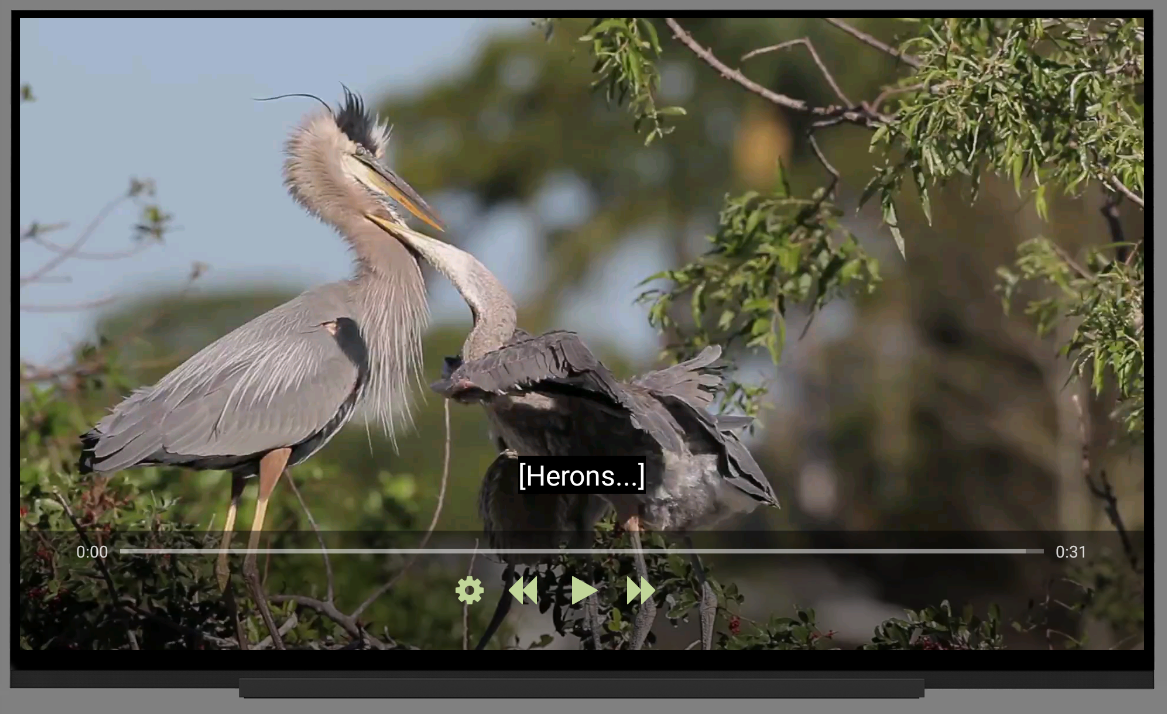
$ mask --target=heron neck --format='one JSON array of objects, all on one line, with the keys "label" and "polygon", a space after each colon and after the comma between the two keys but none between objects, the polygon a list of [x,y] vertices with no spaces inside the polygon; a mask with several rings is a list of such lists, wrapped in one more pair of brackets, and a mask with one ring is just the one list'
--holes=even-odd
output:
[{"label": "heron neck", "polygon": [[390,437],[394,436],[398,422],[408,426],[411,391],[422,370],[422,340],[428,320],[428,303],[424,278],[416,256],[399,243],[383,233],[377,236],[376,227],[366,221],[349,221],[341,224],[341,232],[351,244],[356,255],[355,275],[348,281],[350,305],[354,310],[368,354],[369,376],[362,402],[371,415],[384,426]]},{"label": "heron neck", "polygon": [[517,312],[515,304],[506,289],[490,271],[471,254],[442,241],[415,234],[410,239],[411,246],[440,273],[450,280],[471,309],[474,325],[463,346],[462,355],[464,361],[477,359],[505,345],[513,337],[517,324]]}]

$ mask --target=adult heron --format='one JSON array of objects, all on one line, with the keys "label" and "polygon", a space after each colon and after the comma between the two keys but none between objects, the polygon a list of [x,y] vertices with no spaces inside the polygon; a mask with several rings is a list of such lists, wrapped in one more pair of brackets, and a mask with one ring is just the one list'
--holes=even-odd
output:
[{"label": "adult heron", "polygon": [[441,220],[423,199],[385,164],[391,128],[367,111],[361,98],[347,89],[336,111],[317,98],[326,108],[309,114],[292,133],[285,146],[284,181],[291,195],[304,209],[338,231],[356,255],[353,277],[311,289],[214,341],[152,386],[137,389],[82,437],[81,473],[110,473],[141,465],[173,465],[198,470],[226,470],[232,473],[231,494],[216,571],[221,589],[226,587],[229,574],[227,556],[245,479],[258,475],[258,497],[243,572],[276,647],[283,647],[256,572],[255,557],[271,492],[286,469],[300,463],[322,448],[351,417],[357,407],[367,407],[393,438],[397,406],[404,403],[403,421],[409,422],[409,383],[420,375],[421,339],[428,317],[426,290],[416,257],[381,227],[405,225],[403,210],[442,231]]},{"label": "adult heron", "polygon": [[[575,456],[598,455],[647,457],[646,494],[604,494],[632,539],[638,576],[648,577],[638,532],[643,528],[684,533],[713,526],[732,516],[753,511],[758,505],[779,506],[771,485],[736,433],[753,420],[747,417],[716,416],[706,411],[721,380],[714,363],[721,355],[720,347],[708,347],[692,360],[624,382],[618,381],[573,332],[553,331],[535,337],[517,328],[517,312],[512,298],[490,271],[469,253],[419,233],[386,225],[386,229],[398,236],[455,285],[471,309],[474,324],[458,360],[447,361],[446,375],[431,388],[453,401],[482,404],[502,445],[524,456]],[[692,560],[702,587],[700,614],[702,648],[711,649],[717,602],[695,553]],[[643,603],[634,623],[631,648],[641,648],[655,618],[655,605],[650,598]]]}]

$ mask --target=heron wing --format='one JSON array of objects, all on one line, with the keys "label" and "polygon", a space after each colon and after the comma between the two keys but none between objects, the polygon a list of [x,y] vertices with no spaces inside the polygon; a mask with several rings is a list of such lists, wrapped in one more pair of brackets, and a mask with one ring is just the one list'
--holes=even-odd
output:
[{"label": "heron wing", "polygon": [[101,462],[96,469],[108,472],[131,466],[158,453],[196,457],[221,456],[245,456],[296,445],[322,430],[351,396],[367,363],[367,354],[357,326],[336,286],[307,292],[259,317],[212,343],[150,388],[137,390],[97,425],[93,455]]},{"label": "heron wing", "polygon": [[[700,430],[700,434],[713,442],[722,459],[727,480],[745,493],[764,503],[777,505],[778,501],[768,480],[757,463],[736,433],[754,422],[752,416],[712,415],[706,408],[712,403],[715,392],[721,382],[720,368],[713,364],[721,355],[720,346],[706,347],[697,357],[665,369],[652,372],[635,379],[633,383],[647,390],[677,418],[678,422]],[[696,436],[689,432],[689,439]]]},{"label": "heron wing", "polygon": [[723,353],[719,345],[706,348],[694,358],[660,370],[653,371],[632,379],[631,383],[642,387],[660,395],[673,397],[703,409],[711,404],[721,383],[721,367],[714,364]]},{"label": "heron wing", "polygon": [[501,348],[491,352],[479,359],[464,363],[447,378],[432,385],[434,390],[449,397],[469,388],[495,394],[529,391],[566,391],[612,405],[628,413],[633,425],[651,436],[666,449],[677,450],[683,446],[679,429],[667,411],[657,407],[654,400],[644,398],[635,390],[630,390],[613,375],[573,332],[555,331],[535,337],[523,334]]},{"label": "heron wing", "polygon": [[[727,482],[746,494],[765,504],[779,506],[778,500],[769,481],[748,449],[736,433],[753,421],[750,417],[733,416],[727,417],[719,416],[676,399],[664,397],[664,401],[674,413],[683,412],[677,417],[681,423],[695,424],[701,434],[713,443],[722,460],[721,472],[725,475]],[[699,438],[696,434],[690,433],[689,439]]]}]

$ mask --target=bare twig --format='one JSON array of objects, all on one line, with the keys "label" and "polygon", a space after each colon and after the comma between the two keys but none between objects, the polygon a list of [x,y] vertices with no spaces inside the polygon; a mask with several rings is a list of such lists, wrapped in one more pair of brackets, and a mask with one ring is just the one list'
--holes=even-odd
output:
[{"label": "bare twig", "polygon": [[[428,543],[435,529],[443,508],[449,474],[451,439],[449,401],[444,399],[445,446],[442,476],[437,504],[430,524],[419,546],[419,550],[424,549]],[[376,600],[393,587],[420,557],[420,553],[415,553],[405,565],[384,585],[379,588],[366,599],[354,612],[352,617],[357,617],[367,609]]]},{"label": "bare twig", "polygon": [[921,61],[911,55],[903,53],[887,44],[837,18],[824,18],[826,22],[851,35],[865,44],[886,53],[912,67],[918,69],[921,65]]},{"label": "bare twig", "polygon": [[236,634],[236,639],[239,649],[245,651],[249,650],[249,642],[245,631],[243,619],[235,596],[234,583],[228,581],[227,586],[223,593],[224,600],[231,618]]},{"label": "bare twig", "polygon": [[63,284],[72,283],[72,278],[69,276],[45,276],[38,279],[37,284]]},{"label": "bare twig", "polygon": [[1054,251],[1064,263],[1082,278],[1088,281],[1094,281],[1095,277],[1091,272],[1081,265],[1062,247],[1052,240],[1048,240],[1049,244]]},{"label": "bare twig", "polygon": [[[105,353],[129,342],[142,335],[167,314],[167,310],[160,309],[151,314],[133,329],[120,335],[99,353],[87,360],[77,363],[70,363],[60,368],[46,368],[22,363],[20,379],[21,384],[61,380],[67,378],[77,379],[101,373],[108,365]],[[206,271],[206,265],[195,262],[184,286],[176,297],[181,298],[190,292],[198,278]],[[176,358],[163,358],[165,359],[143,361],[134,365],[140,367],[156,366],[169,363]]]},{"label": "bare twig", "polygon": [[43,234],[64,229],[68,226],[68,222],[61,222],[53,224],[40,224],[34,221],[30,226],[22,231],[19,236],[20,241],[35,239]]},{"label": "bare twig", "polygon": [[1123,194],[1126,198],[1130,200],[1141,208],[1144,208],[1144,200],[1132,191],[1116,178],[1111,175],[1106,178],[1107,185],[1113,189]]},{"label": "bare twig", "polygon": [[327,617],[339,625],[352,637],[368,642],[378,649],[387,649],[386,644],[367,632],[355,616],[346,615],[337,608],[334,603],[328,602],[302,595],[270,595],[269,600],[275,603],[293,602],[300,606],[307,607]]},{"label": "bare twig", "polygon": [[665,22],[674,34],[675,38],[687,47],[704,62],[717,71],[725,78],[735,82],[747,90],[779,106],[823,118],[815,124],[816,128],[847,122],[871,128],[890,121],[890,118],[863,106],[849,107],[823,107],[813,106],[804,101],[775,92],[760,85],[746,77],[740,70],[730,68],[721,61],[709,50],[704,48],[672,18],[666,18]]},{"label": "bare twig", "polygon": [[845,106],[853,106],[853,102],[846,96],[820,57],[809,38],[801,38],[754,50],[741,57],[742,62],[750,58],[761,54],[788,48],[799,44],[805,47],[838,98],[842,101]]},{"label": "bare twig", "polygon": [[1134,259],[1143,247],[1144,239],[1141,239],[1135,243],[1133,247],[1127,255],[1124,262],[1128,267],[1132,264]]},{"label": "bare twig", "polygon": [[[299,624],[297,612],[293,611],[289,617],[285,621],[278,629],[279,634],[282,638]],[[272,638],[269,634],[269,636],[257,643],[253,649],[266,649],[272,646]]]},{"label": "bare twig", "polygon": [[30,275],[20,279],[20,286],[36,282],[61,264],[70,257],[90,239],[95,231],[113,210],[131,197],[127,194],[120,196],[103,207],[93,220],[72,244],[58,253]]},{"label": "bare twig", "polygon": [[[131,257],[147,249],[151,244],[145,241],[141,241],[129,249],[115,252],[96,252],[72,251],[68,257],[75,259],[98,261],[119,260]],[[28,236],[39,245],[52,252],[61,253],[69,251],[68,246],[63,246],[38,236]]]},{"label": "bare twig", "polygon": [[[78,520],[68,502],[55,486],[53,492],[57,500],[62,506],[67,516],[87,549],[94,549],[85,529]],[[96,553],[95,559],[112,601],[117,606],[121,600],[119,592],[114,582],[103,557],[95,549],[90,551]],[[127,634],[132,651],[139,649],[136,636],[133,630],[133,623],[126,617],[127,625]]]},{"label": "bare twig", "polygon": [[812,149],[820,162],[832,177],[831,183],[823,194],[824,198],[833,194],[837,186],[841,179],[841,176],[837,169],[830,163],[819,146],[813,132],[808,133],[808,140]]},{"label": "bare twig", "polygon": [[[463,604],[462,620],[463,636],[463,650],[469,650],[469,602]],[[477,553],[478,540],[476,538],[467,573],[468,577],[472,576],[474,564]]]},{"label": "bare twig", "polygon": [[935,95],[943,93],[944,90],[952,86],[956,85],[957,82],[947,81],[936,84],[930,86],[924,83],[919,83],[910,85],[885,87],[877,97],[868,105],[873,111],[877,110],[888,97],[899,94],[923,91],[927,90],[931,94]]},{"label": "bare twig", "polygon": [[[20,304],[20,310],[26,312],[43,313],[70,312],[84,310],[108,305],[114,302],[118,299],[119,295],[112,295],[106,297],[84,302],[65,304],[48,305],[26,304]],[[41,282],[47,279],[39,277],[36,281]]]},{"label": "bare twig", "polygon": [[324,540],[319,528],[298,489],[293,478],[288,474],[287,480],[291,489],[296,497],[312,528],[322,552],[327,581],[325,601],[334,602],[334,576],[330,560]]},{"label": "bare twig", "polygon": [[1072,400],[1078,416],[1082,455],[1082,472],[1091,494],[1102,502],[1104,511],[1108,519],[1118,532],[1124,553],[1134,572],[1141,574],[1137,555],[1124,522],[1118,509],[1118,499],[1104,469],[1099,474],[1101,485],[1096,485],[1091,473],[1091,466],[1086,417],[1078,394],[1074,394]]}]

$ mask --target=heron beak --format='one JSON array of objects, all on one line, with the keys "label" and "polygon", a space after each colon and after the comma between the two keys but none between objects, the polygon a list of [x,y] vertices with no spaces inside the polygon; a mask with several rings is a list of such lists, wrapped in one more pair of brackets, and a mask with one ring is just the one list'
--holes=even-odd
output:
[{"label": "heron beak", "polygon": [[399,224],[384,216],[366,213],[365,217],[388,233],[404,243],[413,250],[420,251],[424,256],[428,254],[427,249],[433,250],[433,246],[444,245],[441,241],[413,230],[403,225]]},{"label": "heron beak", "polygon": [[439,231],[444,231],[443,223],[436,213],[421,197],[417,192],[391,170],[374,161],[359,159],[368,172],[367,178],[371,184],[402,206],[415,216]]}]

